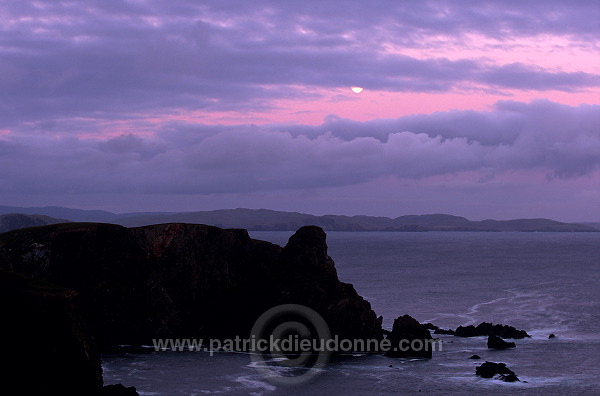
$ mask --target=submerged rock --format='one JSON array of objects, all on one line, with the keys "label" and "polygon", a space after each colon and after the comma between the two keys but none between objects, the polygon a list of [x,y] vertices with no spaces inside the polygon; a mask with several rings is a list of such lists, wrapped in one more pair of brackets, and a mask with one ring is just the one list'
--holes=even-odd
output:
[{"label": "submerged rock", "polygon": [[432,347],[431,343],[432,339],[429,330],[415,319],[408,315],[404,315],[395,319],[393,325],[392,331],[387,338],[391,342],[393,349],[385,353],[385,356],[392,357],[400,357],[404,358],[411,357],[417,357],[432,358]]},{"label": "submerged rock", "polygon": [[507,342],[497,336],[491,335],[488,337],[487,344],[488,348],[497,349],[502,349],[515,348],[516,346],[517,345],[513,342]]},{"label": "submerged rock", "polygon": [[475,354],[471,356],[470,355],[469,359],[481,359],[481,357],[479,355]]},{"label": "submerged rock", "polygon": [[557,336],[553,333],[552,333],[547,337],[550,339],[554,338]]}]

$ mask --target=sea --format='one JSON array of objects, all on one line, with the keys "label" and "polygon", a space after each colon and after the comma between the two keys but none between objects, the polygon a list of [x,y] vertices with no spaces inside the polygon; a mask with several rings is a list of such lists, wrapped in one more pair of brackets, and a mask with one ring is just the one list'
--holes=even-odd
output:
[{"label": "sea", "polygon": [[[514,340],[516,348],[504,350],[489,350],[486,345],[486,337],[461,338],[448,335],[433,335],[442,341],[442,348],[429,359],[399,359],[376,355],[342,355],[333,357],[310,382],[295,386],[277,385],[265,380],[247,353],[188,351],[156,351],[150,348],[143,353],[123,353],[102,355],[105,384],[119,383],[136,387],[140,395],[265,395],[470,395],[600,395],[600,233],[441,232],[327,232],[328,252],[335,262],[340,280],[354,285],[358,293],[370,302],[376,313],[384,317],[383,327],[390,330],[394,319],[407,313],[422,323],[429,322],[443,328],[488,322],[510,325],[528,332],[532,338]],[[474,370],[485,361],[502,362],[515,372],[520,381],[511,383],[478,377]],[[250,237],[285,245],[292,232],[251,232]],[[469,359],[474,354],[481,356],[479,360]]]}]

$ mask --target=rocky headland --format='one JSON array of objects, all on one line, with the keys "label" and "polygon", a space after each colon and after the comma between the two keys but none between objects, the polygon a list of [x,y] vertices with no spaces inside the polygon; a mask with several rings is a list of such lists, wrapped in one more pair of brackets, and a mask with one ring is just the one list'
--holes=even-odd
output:
[{"label": "rocky headland", "polygon": [[[333,260],[327,255],[326,233],[317,226],[304,226],[291,236],[284,247],[250,238],[245,229],[223,229],[205,225],[173,223],[131,228],[103,223],[65,223],[17,230],[0,234],[0,301],[8,325],[2,328],[3,336],[12,342],[0,359],[8,374],[5,385],[9,388],[27,383],[32,393],[39,393],[34,384],[43,384],[43,391],[52,390],[64,395],[135,394],[135,389],[116,385],[102,387],[101,354],[116,345],[151,345],[153,339],[226,339],[247,337],[257,318],[270,308],[283,304],[299,304],[312,308],[324,318],[334,336],[344,339],[383,339],[384,333],[394,346],[401,340],[432,342],[431,332],[465,337],[486,336],[493,341],[491,347],[499,347],[498,338],[522,338],[530,335],[511,326],[488,323],[445,330],[431,324],[422,324],[408,315],[397,317],[390,332],[382,329],[382,317],[378,318],[368,302],[359,296],[352,285],[339,281]],[[431,358],[432,349],[389,350],[387,357],[410,357]]]},{"label": "rocky headland", "polygon": [[[237,229],[226,230],[210,226],[186,224],[165,224],[128,229],[117,225],[90,223],[68,223],[17,230],[0,235],[0,278],[4,284],[2,303],[10,309],[8,319],[11,340],[20,345],[37,341],[31,351],[15,350],[3,355],[4,363],[10,365],[11,359],[22,359],[22,365],[13,366],[14,373],[29,377],[54,378],[54,382],[45,382],[45,390],[52,389],[61,394],[92,394],[90,388],[100,392],[102,382],[99,353],[113,345],[126,344],[136,345],[151,344],[154,338],[221,338],[246,337],[257,317],[271,307],[287,303],[301,304],[316,310],[327,322],[333,335],[351,339],[382,339],[381,318],[377,318],[369,303],[357,294],[353,286],[339,281],[333,261],[327,254],[326,235],[322,229],[312,226],[301,227],[290,239],[285,247],[251,239],[245,230]],[[81,385],[71,383],[55,372],[68,372],[71,364],[81,371]],[[38,366],[26,365],[34,356],[43,355],[47,360],[38,360]],[[61,364],[51,363],[59,355]]]}]

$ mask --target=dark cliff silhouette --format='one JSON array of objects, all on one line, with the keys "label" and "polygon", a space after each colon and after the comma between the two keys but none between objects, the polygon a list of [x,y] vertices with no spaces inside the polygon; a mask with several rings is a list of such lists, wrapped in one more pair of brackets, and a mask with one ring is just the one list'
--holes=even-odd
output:
[{"label": "dark cliff silhouette", "polygon": [[[12,231],[0,235],[0,279],[14,286],[6,288],[3,303],[11,308],[8,326],[15,344],[29,342],[33,339],[47,340],[49,330],[59,335],[51,350],[43,351],[47,359],[60,354],[55,368],[67,367],[83,357],[85,364],[79,365],[88,384],[98,386],[98,352],[119,344],[151,344],[153,338],[218,338],[247,337],[255,320],[269,308],[286,303],[302,304],[320,313],[329,325],[332,335],[353,339],[382,339],[381,318],[377,318],[369,303],[357,294],[352,285],[339,281],[333,261],[327,254],[326,236],[322,229],[310,226],[299,229],[284,247],[250,238],[245,230],[237,229],[226,230],[210,226],[186,224],[166,224],[128,229],[118,225],[87,223],[68,223]],[[44,377],[55,371],[49,364],[47,373],[38,370],[27,373],[31,378]],[[40,282],[53,292],[30,291],[30,285]],[[22,357],[18,348],[2,358],[7,365],[15,357]],[[19,317],[35,318],[23,323]],[[32,294],[38,297],[33,300],[24,297]],[[62,394],[70,393],[62,388]]]}]

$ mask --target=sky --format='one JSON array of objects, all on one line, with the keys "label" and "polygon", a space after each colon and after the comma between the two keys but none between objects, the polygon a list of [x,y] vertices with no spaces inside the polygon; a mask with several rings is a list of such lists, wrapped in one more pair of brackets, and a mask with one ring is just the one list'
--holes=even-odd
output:
[{"label": "sky", "polygon": [[0,0],[0,205],[35,206],[53,205],[118,212],[151,211],[189,211],[244,207],[326,214],[397,216],[409,214],[448,213],[476,220],[545,217],[563,221],[600,221],[600,0],[396,1],[175,0],[171,1],[134,0],[48,1]]}]

